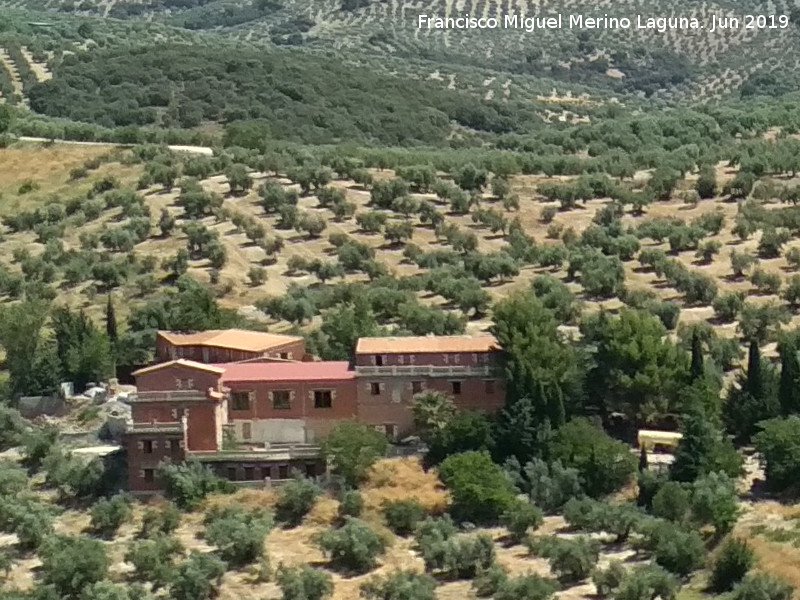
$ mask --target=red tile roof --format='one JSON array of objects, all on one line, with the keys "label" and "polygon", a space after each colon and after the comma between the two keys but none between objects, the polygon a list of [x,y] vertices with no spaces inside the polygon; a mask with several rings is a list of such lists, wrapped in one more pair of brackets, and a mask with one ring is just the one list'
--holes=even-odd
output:
[{"label": "red tile roof", "polygon": [[291,343],[302,341],[301,337],[238,329],[228,329],[224,330],[211,330],[192,333],[180,333],[160,330],[157,334],[171,344],[177,346],[197,346],[214,347],[253,352],[261,352]]},{"label": "red tile roof", "polygon": [[383,354],[402,353],[406,354],[421,353],[459,353],[486,352],[500,350],[496,340],[492,335],[466,336],[424,336],[359,338],[355,353],[362,354]]},{"label": "red tile roof", "polygon": [[249,363],[233,363],[218,365],[225,369],[222,378],[223,383],[237,382],[306,381],[321,381],[353,379],[355,374],[347,361],[321,361],[315,362],[280,363],[253,362]]}]

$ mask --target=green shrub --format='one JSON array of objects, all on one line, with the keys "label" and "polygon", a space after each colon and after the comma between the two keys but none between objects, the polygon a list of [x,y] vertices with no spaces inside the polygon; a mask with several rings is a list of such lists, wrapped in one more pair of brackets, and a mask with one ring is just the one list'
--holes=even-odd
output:
[{"label": "green shrub", "polygon": [[615,492],[627,484],[636,471],[636,459],[630,452],[628,446],[613,439],[601,429],[585,419],[573,419],[557,431],[550,445],[550,453],[552,460],[560,460],[565,467],[573,467],[578,470],[584,490],[589,496],[598,497]]},{"label": "green shrub", "polygon": [[132,513],[131,505],[132,503],[131,499],[125,495],[119,494],[109,499],[100,499],[92,506],[90,527],[93,532],[107,539],[112,539],[123,522],[128,521]]},{"label": "green shrub", "polygon": [[582,536],[572,539],[567,539],[555,537],[532,539],[529,545],[532,552],[549,560],[551,570],[562,582],[573,584],[585,579],[590,575],[596,564],[599,556],[599,542]]},{"label": "green shrub", "polygon": [[452,493],[452,512],[456,519],[478,523],[494,523],[514,503],[515,497],[514,491],[502,468],[493,462],[488,452],[466,452],[450,456],[439,465],[439,477]]},{"label": "green shrub", "polygon": [[108,571],[108,561],[104,545],[99,541],[83,537],[51,536],[41,547],[39,554],[42,561],[41,571],[43,584],[52,586],[60,598],[77,598],[87,586],[105,579]]},{"label": "green shrub", "polygon": [[709,583],[711,589],[718,594],[732,590],[736,584],[742,581],[755,562],[753,551],[745,540],[732,538],[725,543],[720,550],[713,564],[712,572]]},{"label": "green shrub", "polygon": [[322,490],[313,482],[304,478],[294,478],[280,487],[278,499],[275,506],[277,520],[289,527],[295,527],[299,525],[304,517],[311,511]]},{"label": "green shrub", "polygon": [[321,600],[331,595],[333,590],[332,578],[328,573],[305,565],[290,568],[282,566],[278,569],[276,576],[277,583],[282,592],[282,600]]},{"label": "green shrub", "polygon": [[214,555],[192,552],[177,568],[175,577],[170,588],[170,600],[208,600],[216,596],[223,576],[226,571],[226,564]]},{"label": "green shrub", "polygon": [[425,561],[427,569],[428,557],[433,557],[437,552],[437,547],[454,536],[457,530],[448,514],[442,517],[428,517],[417,526],[415,533],[415,540],[417,548]]},{"label": "green shrub", "polygon": [[619,587],[614,594],[614,600],[652,600],[657,597],[663,600],[675,600],[679,586],[677,579],[671,574],[660,567],[652,565],[647,565],[634,568],[625,575]]},{"label": "green shrub", "polygon": [[365,573],[377,566],[377,560],[384,552],[388,544],[387,540],[376,532],[366,522],[350,517],[346,517],[344,525],[340,528],[322,532],[315,537],[315,542],[330,559],[333,566],[346,571],[358,573]]},{"label": "green shrub", "polygon": [[173,560],[182,550],[182,546],[178,540],[168,535],[157,534],[151,538],[132,542],[125,556],[125,560],[134,567],[134,577],[138,580],[144,582],[151,582],[154,590],[171,585],[177,571]]},{"label": "green shrub", "polygon": [[552,597],[558,588],[557,584],[551,580],[547,579],[535,574],[529,574],[508,579],[500,585],[498,591],[494,596],[494,600],[546,600]]},{"label": "green shrub", "polygon": [[694,519],[701,524],[712,524],[717,534],[724,534],[731,530],[735,524],[740,513],[739,500],[735,487],[735,481],[722,472],[708,474],[697,479],[693,485],[691,504],[692,512]]},{"label": "green shrub", "polygon": [[564,507],[564,518],[571,526],[579,530],[596,533],[606,533],[615,534],[617,543],[625,541],[640,522],[644,515],[634,507],[627,505],[619,505],[596,501],[589,499],[572,499]]},{"label": "green shrub", "polygon": [[235,491],[235,486],[229,482],[218,477],[204,465],[195,461],[188,461],[181,464],[164,463],[158,470],[158,476],[163,479],[166,496],[174,501],[177,506],[184,510],[192,510],[198,507],[201,502],[208,494],[217,492],[228,493]]},{"label": "green shrub", "polygon": [[789,600],[793,597],[794,588],[786,582],[766,574],[760,574],[748,575],[734,590],[733,595],[733,600]]},{"label": "green shrub", "polygon": [[665,483],[655,495],[652,501],[652,512],[654,516],[668,520],[677,523],[682,523],[686,517],[689,509],[690,497],[688,491],[684,488],[680,482],[669,481]]},{"label": "green shrub", "polygon": [[364,507],[364,501],[362,496],[357,490],[347,490],[341,497],[338,509],[338,518],[343,519],[347,516],[359,518],[362,514]]},{"label": "green shrub", "polygon": [[413,533],[418,524],[426,515],[424,507],[416,501],[411,499],[398,500],[386,502],[382,508],[383,515],[388,527],[397,535],[403,536],[407,536]]},{"label": "green shrub", "polygon": [[397,570],[383,577],[376,577],[363,584],[360,589],[361,596],[367,600],[436,600],[436,581],[428,575],[408,570]]},{"label": "green shrub", "polygon": [[478,534],[474,535],[457,535],[434,547],[433,561],[430,556],[422,556],[426,564],[426,568],[437,571],[446,579],[472,579],[481,571],[489,568],[495,561],[495,552],[493,540],[487,534]]},{"label": "green shrub", "polygon": [[607,597],[618,589],[624,579],[626,572],[625,568],[620,560],[612,560],[605,569],[596,568],[592,574],[592,580],[596,588],[597,595],[602,598]]},{"label": "green shrub", "polygon": [[654,555],[656,563],[671,572],[685,577],[702,566],[705,556],[705,548],[702,539],[697,531],[685,531],[678,529],[673,526],[662,530],[656,543]]},{"label": "green shrub", "polygon": [[322,445],[324,455],[332,461],[333,471],[342,477],[347,485],[354,488],[365,479],[369,469],[377,459],[385,455],[388,445],[386,437],[369,426],[349,421],[344,421],[334,427],[324,440]]},{"label": "green shrub", "polygon": [[510,506],[501,516],[501,521],[508,530],[510,539],[516,543],[521,542],[530,529],[537,529],[543,524],[543,517],[542,513],[536,506],[529,502],[519,501]]},{"label": "green shrub", "polygon": [[476,596],[480,598],[490,597],[497,593],[500,587],[509,578],[506,570],[497,563],[494,563],[487,568],[478,570],[471,586],[474,591]]},{"label": "green shrub", "polygon": [[264,510],[258,510],[248,511],[238,506],[230,506],[223,510],[209,512],[206,518],[206,526],[205,537],[209,543],[217,547],[217,551],[221,559],[233,567],[240,567],[254,562],[262,556],[264,541],[272,526],[272,516]]},{"label": "green shrub", "polygon": [[144,513],[142,519],[142,527],[140,533],[140,537],[152,537],[158,534],[169,534],[175,531],[180,523],[180,510],[172,503],[168,503],[160,509],[154,508],[148,508]]}]

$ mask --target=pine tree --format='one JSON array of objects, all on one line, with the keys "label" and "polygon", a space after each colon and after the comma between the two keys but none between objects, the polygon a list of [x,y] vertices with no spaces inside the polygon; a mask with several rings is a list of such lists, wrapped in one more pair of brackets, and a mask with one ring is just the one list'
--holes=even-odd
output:
[{"label": "pine tree", "polygon": [[693,382],[703,378],[704,374],[704,360],[702,350],[702,345],[697,330],[695,329],[692,336],[691,355],[691,363],[690,380]]},{"label": "pine tree", "polygon": [[800,365],[798,364],[797,351],[794,339],[788,338],[781,343],[780,347],[781,369],[778,396],[782,415],[787,416],[800,411]]},{"label": "pine tree", "polygon": [[722,433],[715,423],[714,419],[710,419],[701,408],[697,407],[685,416],[681,430],[682,438],[675,451],[675,458],[670,470],[670,478],[675,481],[692,482],[700,476],[717,471],[722,471],[732,477],[738,476],[741,469],[741,459],[732,444]]},{"label": "pine tree", "polygon": [[764,385],[761,360],[760,349],[757,341],[752,340],[750,344],[748,358],[748,367],[745,388],[746,390],[754,400],[760,400],[764,398]]},{"label": "pine tree", "polygon": [[106,315],[106,332],[109,339],[112,344],[117,341],[117,325],[114,306],[112,302],[111,294],[108,294],[107,298]]}]

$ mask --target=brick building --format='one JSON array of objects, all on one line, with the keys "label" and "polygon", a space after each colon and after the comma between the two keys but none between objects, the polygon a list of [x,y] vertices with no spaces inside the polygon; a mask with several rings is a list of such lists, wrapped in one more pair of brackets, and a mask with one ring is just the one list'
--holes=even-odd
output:
[{"label": "brick building", "polygon": [[501,352],[492,336],[399,337],[363,338],[357,342],[355,365],[338,361],[301,362],[268,354],[290,352],[292,357],[306,357],[302,339],[275,335],[284,342],[264,351],[265,337],[249,345],[251,354],[244,361],[208,363],[212,357],[228,356],[227,351],[239,353],[246,344],[230,332],[214,332],[201,343],[197,337],[185,345],[176,344],[174,334],[158,335],[163,344],[157,355],[164,356],[164,348],[200,349],[203,361],[181,358],[172,359],[135,371],[138,395],[131,399],[133,423],[126,436],[131,491],[148,493],[161,488],[155,470],[161,460],[181,461],[191,457],[205,463],[222,476],[235,481],[258,481],[268,477],[285,480],[292,468],[313,476],[324,469],[316,444],[338,421],[357,420],[375,426],[393,440],[412,433],[411,403],[415,394],[434,389],[452,397],[458,408],[493,412],[502,406],[504,398],[503,380],[498,376]]},{"label": "brick building", "polygon": [[281,335],[249,330],[231,329],[227,330],[214,330],[192,333],[182,333],[159,331],[156,342],[156,362],[164,362],[181,358],[204,363],[227,363],[260,358],[269,358],[279,360],[302,360],[306,357],[304,341],[302,337]]},{"label": "brick building", "polygon": [[502,407],[504,400],[503,380],[498,377],[501,353],[494,336],[436,336],[360,338],[356,347],[355,370],[358,383],[358,404],[359,420],[383,429],[390,438],[397,439],[412,433],[413,422],[410,408],[415,395],[428,390],[446,393],[460,409],[492,412]]}]

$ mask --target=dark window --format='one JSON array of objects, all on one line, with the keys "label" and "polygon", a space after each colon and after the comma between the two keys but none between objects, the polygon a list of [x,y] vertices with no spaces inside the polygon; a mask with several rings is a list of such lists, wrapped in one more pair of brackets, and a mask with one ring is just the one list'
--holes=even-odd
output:
[{"label": "dark window", "polygon": [[387,424],[383,427],[385,427],[386,435],[388,438],[393,440],[396,436],[396,426],[393,424]]},{"label": "dark window", "polygon": [[231,481],[236,481],[237,479],[237,471],[236,467],[228,467],[227,470],[227,478]]},{"label": "dark window", "polygon": [[421,393],[423,390],[423,382],[421,381],[412,381],[412,393],[415,394]]},{"label": "dark window", "polygon": [[289,467],[286,465],[280,465],[278,468],[278,479],[283,480],[288,479],[289,475]]},{"label": "dark window", "polygon": [[370,385],[371,395],[380,395],[380,383],[375,382],[371,382]]},{"label": "dark window", "polygon": [[144,440],[143,443],[143,453],[148,454],[152,454],[153,452],[153,441],[151,440]]},{"label": "dark window", "polygon": [[455,395],[460,395],[461,393],[461,382],[459,381],[453,381],[452,383],[451,381],[452,390],[452,394]]},{"label": "dark window", "polygon": [[252,481],[255,479],[254,474],[254,468],[252,467],[245,467],[244,470],[244,480],[247,481]]},{"label": "dark window", "polygon": [[183,440],[174,439],[171,443],[171,451],[173,455],[179,455],[181,452],[181,441]]},{"label": "dark window", "polygon": [[383,366],[383,357],[380,355],[376,355],[375,358],[375,365],[378,366]]},{"label": "dark window", "polygon": [[232,404],[231,409],[237,411],[246,411],[250,409],[250,392],[246,391],[232,391],[231,394],[231,402]]},{"label": "dark window", "polygon": [[329,390],[314,390],[314,408],[332,408],[332,392]]},{"label": "dark window", "polygon": [[287,352],[284,352],[280,353],[280,358],[283,359],[287,359],[289,358],[289,354]]},{"label": "dark window", "polygon": [[307,463],[305,466],[306,477],[312,478],[316,476],[316,465],[313,463]]},{"label": "dark window", "polygon": [[272,391],[273,403],[273,409],[286,410],[291,408],[291,392],[287,390]]},{"label": "dark window", "polygon": [[494,394],[495,392],[495,381],[493,380],[486,380],[485,383],[485,393],[490,394]]},{"label": "dark window", "polygon": [[154,481],[154,469],[143,469],[143,480],[146,482],[150,483]]}]

